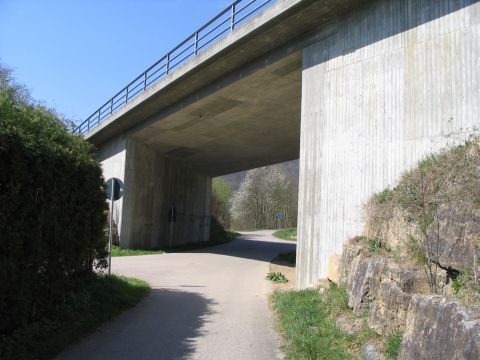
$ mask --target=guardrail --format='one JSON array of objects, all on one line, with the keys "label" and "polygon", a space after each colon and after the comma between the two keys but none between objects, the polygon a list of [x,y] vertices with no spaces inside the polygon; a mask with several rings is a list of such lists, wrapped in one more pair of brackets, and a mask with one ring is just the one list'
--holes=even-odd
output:
[{"label": "guardrail", "polygon": [[252,17],[256,14],[268,4],[277,0],[237,0],[192,34],[156,62],[111,98],[94,112],[74,130],[74,133],[84,134],[89,131],[111,115],[115,111],[123,106],[164,77],[169,74],[176,68],[197,55],[223,37],[234,30],[239,25]]}]

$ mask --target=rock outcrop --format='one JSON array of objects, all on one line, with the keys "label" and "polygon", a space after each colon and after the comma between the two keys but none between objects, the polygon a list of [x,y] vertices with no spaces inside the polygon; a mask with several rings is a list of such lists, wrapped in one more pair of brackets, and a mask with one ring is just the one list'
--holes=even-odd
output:
[{"label": "rock outcrop", "polygon": [[439,296],[428,296],[416,295],[412,297],[406,323],[405,330],[398,358],[402,360],[423,359],[441,360],[446,359],[480,359],[480,324],[479,317],[472,314],[467,309],[456,302],[448,301]]}]

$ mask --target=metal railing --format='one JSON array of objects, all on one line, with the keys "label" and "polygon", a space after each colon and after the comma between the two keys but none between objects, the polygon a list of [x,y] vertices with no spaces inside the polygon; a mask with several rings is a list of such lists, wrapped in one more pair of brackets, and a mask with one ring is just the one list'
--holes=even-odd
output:
[{"label": "metal railing", "polygon": [[111,115],[118,109],[123,106],[164,77],[169,74],[176,68],[197,55],[255,15],[268,4],[277,0],[237,0],[192,34],[156,62],[106,102],[92,114],[74,130],[74,133],[84,134],[99,124]]}]

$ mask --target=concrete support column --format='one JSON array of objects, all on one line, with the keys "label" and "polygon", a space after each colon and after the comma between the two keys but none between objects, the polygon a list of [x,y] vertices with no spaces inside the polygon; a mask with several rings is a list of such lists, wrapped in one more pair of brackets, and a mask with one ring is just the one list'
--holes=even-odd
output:
[{"label": "concrete support column", "polygon": [[465,142],[473,134],[478,133],[480,116],[480,4],[476,1],[453,1],[449,0],[427,1],[384,0],[371,2],[338,20],[329,36],[303,50],[302,101],[297,267],[297,284],[300,288],[315,286],[318,280],[326,277],[328,257],[342,252],[342,242],[362,233],[364,205],[373,194],[395,184],[403,173],[428,154]]},{"label": "concrete support column", "polygon": [[[153,149],[136,140],[122,138],[100,149],[99,153],[106,178],[113,176],[120,178],[124,183],[124,195],[121,201],[116,203],[115,219],[119,227],[120,239],[120,246],[124,248],[139,248],[150,249],[169,246],[171,237],[174,246],[197,242],[208,241],[210,230],[210,212],[211,178],[194,172],[171,159],[163,157]],[[170,224],[168,220],[168,214],[173,202],[176,210],[176,222]]]}]

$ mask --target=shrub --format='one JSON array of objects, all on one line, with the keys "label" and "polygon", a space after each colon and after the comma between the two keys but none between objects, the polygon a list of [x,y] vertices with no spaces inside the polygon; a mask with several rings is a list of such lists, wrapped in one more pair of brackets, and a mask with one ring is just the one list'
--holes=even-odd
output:
[{"label": "shrub", "polygon": [[3,85],[0,89],[0,334],[8,334],[21,327],[53,314],[85,279],[91,277],[94,265],[101,267],[105,265],[105,242],[103,234],[105,199],[101,169],[98,162],[93,157],[93,147],[79,137],[72,135],[54,113],[40,106],[19,100],[13,88]]}]

